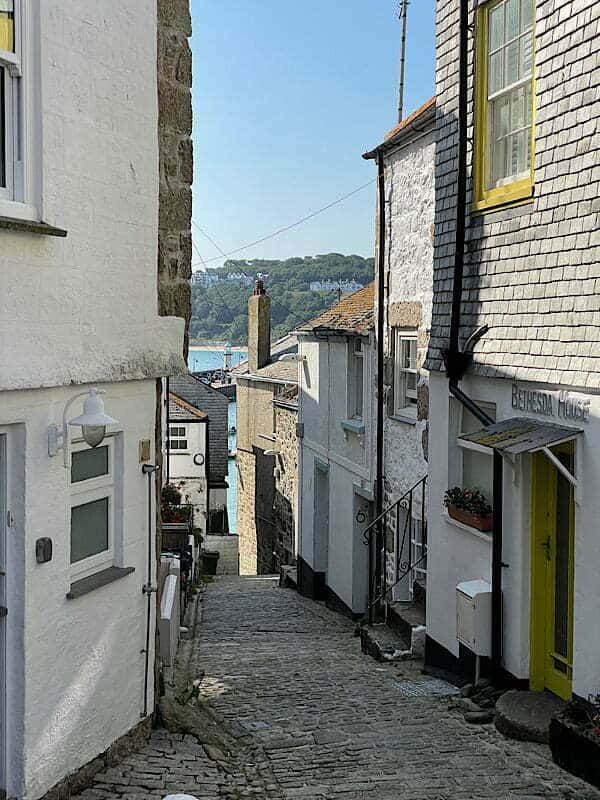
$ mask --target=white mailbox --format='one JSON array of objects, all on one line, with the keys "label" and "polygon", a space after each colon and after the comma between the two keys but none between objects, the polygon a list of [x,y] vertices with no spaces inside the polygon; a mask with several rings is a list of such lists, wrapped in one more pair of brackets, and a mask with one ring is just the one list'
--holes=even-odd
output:
[{"label": "white mailbox", "polygon": [[491,622],[492,600],[491,584],[483,580],[473,580],[461,583],[456,587],[457,597],[457,639],[477,656],[491,656]]}]

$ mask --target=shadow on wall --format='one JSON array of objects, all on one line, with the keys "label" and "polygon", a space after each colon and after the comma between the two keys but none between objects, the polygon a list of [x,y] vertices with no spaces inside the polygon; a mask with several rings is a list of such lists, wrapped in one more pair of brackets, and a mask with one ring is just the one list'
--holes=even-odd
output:
[{"label": "shadow on wall", "polygon": [[276,554],[277,534],[274,512],[275,490],[275,481],[274,477],[275,459],[274,455],[266,455],[260,448],[254,447],[255,465],[255,525],[257,541],[257,574],[276,574],[278,570]]},{"label": "shadow on wall", "polygon": [[282,566],[295,564],[294,545],[294,514],[292,504],[288,498],[276,489],[274,500],[274,517],[276,540],[275,549],[276,571],[279,572]]}]

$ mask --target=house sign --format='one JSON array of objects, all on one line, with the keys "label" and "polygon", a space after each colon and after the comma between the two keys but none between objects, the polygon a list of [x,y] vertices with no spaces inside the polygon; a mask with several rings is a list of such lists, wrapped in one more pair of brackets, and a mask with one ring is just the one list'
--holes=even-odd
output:
[{"label": "house sign", "polygon": [[564,419],[582,422],[589,422],[591,400],[574,396],[568,391],[563,390],[557,393],[525,389],[514,383],[512,387],[512,408],[529,413],[539,414],[548,417],[558,417]]}]

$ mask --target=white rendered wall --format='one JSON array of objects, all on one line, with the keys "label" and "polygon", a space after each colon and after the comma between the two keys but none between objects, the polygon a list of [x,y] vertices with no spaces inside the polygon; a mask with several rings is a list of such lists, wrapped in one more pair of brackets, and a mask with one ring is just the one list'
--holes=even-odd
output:
[{"label": "white rendered wall", "polygon": [[41,126],[36,139],[43,144],[41,219],[69,231],[66,239],[2,230],[0,254],[0,390],[160,376],[183,370],[182,347],[183,319],[157,317],[157,253],[158,185],[156,3],[151,0],[131,0],[125,4],[116,0],[68,0],[58,3],[31,3],[40,13],[41,88]]},{"label": "white rendered wall", "polygon": [[[71,584],[70,551],[70,472],[63,467],[62,454],[51,459],[47,454],[47,427],[60,420],[65,402],[79,389],[69,388],[3,393],[0,415],[0,426],[11,435],[18,433],[21,440],[14,443],[17,456],[24,457],[24,481],[8,500],[18,511],[20,495],[24,502],[25,517],[17,512],[15,526],[9,530],[8,627],[14,642],[22,635],[26,661],[20,653],[11,666],[8,730],[16,733],[10,744],[8,794],[26,798],[38,797],[67,775],[87,763],[139,723],[143,705],[145,631],[146,600],[140,588],[147,581],[146,564],[148,545],[148,478],[142,475],[137,448],[140,439],[154,440],[155,380],[106,384],[106,411],[120,422],[110,430],[122,433],[123,467],[122,548],[116,548],[116,566],[135,567],[135,573],[72,601],[65,598]],[[39,566],[35,558],[35,542],[41,535],[53,539],[53,561]],[[149,710],[153,703],[151,674]],[[154,522],[151,551],[154,564]],[[75,403],[72,411],[79,414],[81,406]],[[155,655],[150,652],[150,670]],[[149,640],[153,648],[154,629]]]},{"label": "white rendered wall", "polygon": [[315,571],[323,571],[323,566],[316,563],[313,525],[314,517],[314,483],[315,461],[328,467],[329,499],[329,536],[326,581],[328,587],[354,612],[363,612],[366,607],[365,583],[367,548],[362,542],[362,536],[355,521],[354,497],[357,492],[369,496],[373,490],[374,439],[375,431],[375,394],[373,390],[375,355],[373,346],[365,348],[365,434],[361,435],[343,429],[342,421],[347,419],[347,340],[341,337],[314,341],[301,337],[299,346],[300,355],[306,359],[301,362],[301,394],[299,406],[299,421],[304,423],[304,436],[300,439],[299,554]]},{"label": "white rendered wall", "polygon": [[[449,522],[442,508],[442,496],[450,484],[458,483],[455,476],[449,475],[448,429],[450,404],[447,379],[438,373],[431,373],[430,426],[429,556],[428,561],[427,634],[457,656],[455,586],[462,581],[480,578],[491,581],[491,538],[464,530]],[[560,419],[551,420],[563,425],[585,428],[577,444],[581,486],[576,495],[575,528],[575,574],[573,691],[582,697],[597,691],[600,669],[600,594],[597,577],[600,560],[600,542],[597,533],[597,521],[600,516],[600,494],[597,490],[600,480],[600,396],[584,395],[591,400],[590,422],[583,425]],[[505,465],[503,519],[503,561],[509,565],[503,572],[503,600],[504,622],[503,656],[505,668],[518,678],[529,678],[530,558],[530,456],[524,456],[514,475],[511,466]],[[532,416],[512,408],[512,383],[507,381],[469,377],[463,381],[462,388],[475,401],[495,402],[497,420],[518,416]],[[522,384],[527,388],[555,392],[559,387],[540,384]]]}]

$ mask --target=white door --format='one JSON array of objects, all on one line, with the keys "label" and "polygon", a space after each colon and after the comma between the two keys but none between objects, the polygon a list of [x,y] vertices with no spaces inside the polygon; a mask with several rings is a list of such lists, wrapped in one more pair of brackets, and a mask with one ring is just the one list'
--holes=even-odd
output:
[{"label": "white door", "polygon": [[6,794],[6,656],[6,618],[8,611],[6,607],[6,548],[7,538],[6,534],[7,522],[7,460],[6,435],[0,434],[0,798],[5,798]]}]

